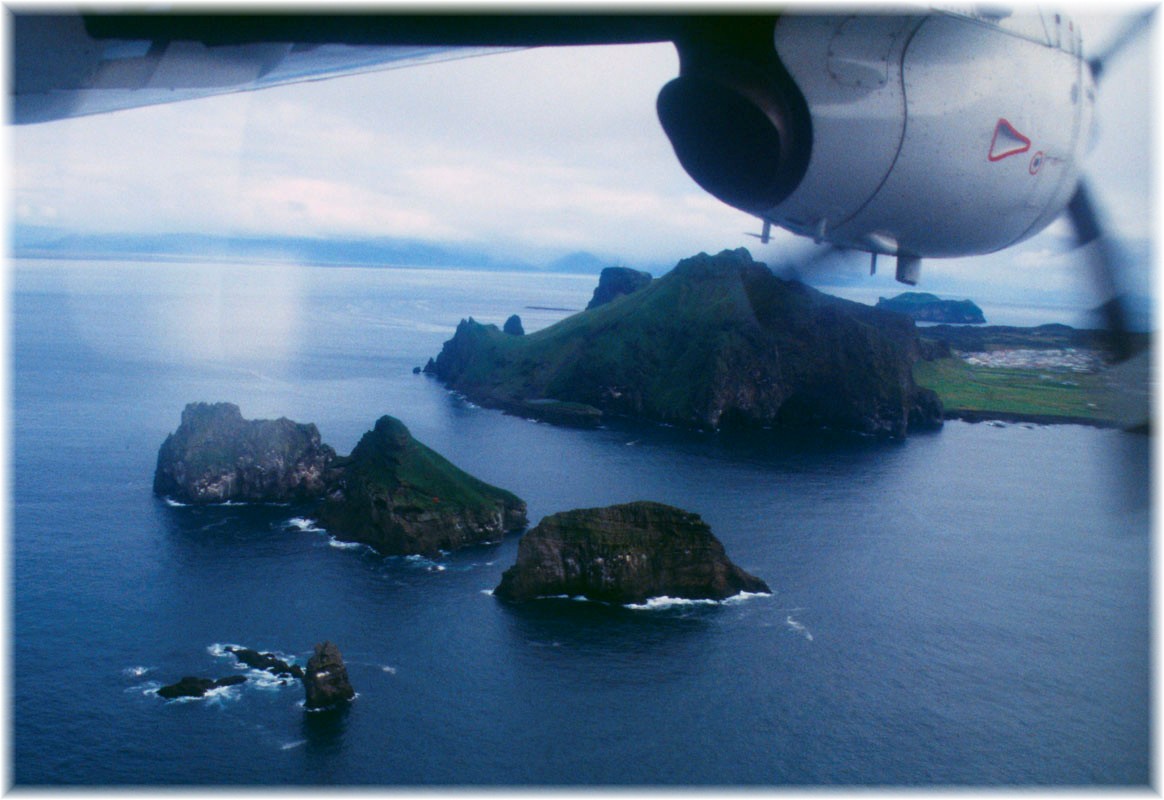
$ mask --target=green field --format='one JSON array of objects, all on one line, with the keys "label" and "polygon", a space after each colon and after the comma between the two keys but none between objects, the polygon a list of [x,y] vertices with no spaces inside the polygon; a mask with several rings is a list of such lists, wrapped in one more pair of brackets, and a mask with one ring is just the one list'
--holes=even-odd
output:
[{"label": "green field", "polygon": [[958,357],[918,362],[913,369],[916,382],[937,392],[943,402],[948,416],[975,415],[1044,421],[1087,421],[1099,424],[1122,425],[1126,418],[1126,396],[1121,387],[1105,371],[1091,374],[1051,369],[1036,369],[971,366]]}]

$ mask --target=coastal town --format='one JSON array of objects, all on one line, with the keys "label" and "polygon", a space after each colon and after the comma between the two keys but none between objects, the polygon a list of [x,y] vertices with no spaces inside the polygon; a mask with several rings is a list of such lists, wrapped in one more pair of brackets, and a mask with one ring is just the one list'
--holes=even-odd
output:
[{"label": "coastal town", "polygon": [[1043,349],[1017,348],[986,351],[960,353],[961,359],[970,366],[995,368],[1059,370],[1080,373],[1096,373],[1104,366],[1103,354],[1098,350],[1073,348]]}]

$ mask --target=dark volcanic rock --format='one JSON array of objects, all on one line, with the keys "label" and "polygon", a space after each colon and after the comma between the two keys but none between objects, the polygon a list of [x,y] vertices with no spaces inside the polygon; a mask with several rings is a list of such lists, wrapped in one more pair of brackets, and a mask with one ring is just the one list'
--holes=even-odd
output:
[{"label": "dark volcanic rock", "polygon": [[236,685],[246,682],[246,676],[230,676],[216,680],[191,676],[184,676],[177,683],[161,687],[157,691],[158,696],[168,700],[184,697],[202,697],[212,689],[227,686]]},{"label": "dark volcanic rock", "polygon": [[269,672],[278,677],[286,677],[303,678],[303,669],[297,665],[292,665],[280,659],[271,653],[263,653],[247,648],[237,648],[227,646],[226,650],[235,656],[239,662],[253,668]]},{"label": "dark volcanic rock", "polygon": [[631,294],[650,284],[652,280],[651,274],[625,267],[609,267],[603,269],[600,275],[599,282],[588,305],[587,310],[593,309],[608,303],[620,296]]},{"label": "dark volcanic rock", "polygon": [[636,603],[658,596],[693,599],[722,599],[744,592],[770,592],[766,584],[728,561],[723,547],[698,515],[658,503],[637,502],[601,508],[574,510],[548,516],[521,539],[516,564],[505,572],[494,594],[504,600],[522,600],[548,596],[580,596],[613,603]]},{"label": "dark volcanic rock", "polygon": [[526,504],[514,495],[463,472],[434,451],[414,439],[401,421],[385,415],[363,436],[349,457],[337,461],[339,478],[319,510],[319,521],[341,539],[365,543],[385,554],[434,554],[469,544],[501,539],[506,532],[521,529],[526,525]]},{"label": "dark volcanic rock", "polygon": [[503,328],[503,332],[507,334],[521,336],[525,334],[521,319],[518,315],[514,314],[509,317],[504,324]]},{"label": "dark volcanic rock", "polygon": [[315,645],[314,653],[308,662],[303,678],[306,696],[306,708],[311,709],[327,708],[352,699],[356,695],[348,677],[346,668],[339,650],[333,643],[327,641]]},{"label": "dark volcanic rock", "polygon": [[800,283],[780,279],[743,249],[685,259],[670,273],[616,303],[585,311],[523,338],[506,337],[495,327],[464,320],[427,370],[479,403],[526,415],[546,400],[582,404],[608,414],[700,428],[769,426],[829,427],[894,438],[942,424],[941,405],[933,391],[915,385],[911,369],[921,353],[917,329],[909,317],[823,294]]},{"label": "dark volcanic rock", "polygon": [[298,424],[285,418],[274,420],[244,420],[237,405],[226,403],[191,403],[183,410],[179,428],[166,439],[159,451],[153,486],[155,494],[188,503],[219,503],[227,501],[262,502],[283,502],[316,497],[323,493],[329,468],[335,458],[333,449],[321,443],[318,430],[314,424]]},{"label": "dark volcanic rock", "polygon": [[905,314],[918,321],[958,324],[984,324],[986,320],[980,307],[969,300],[943,300],[932,294],[915,292],[906,292],[891,298],[879,298],[876,307]]}]

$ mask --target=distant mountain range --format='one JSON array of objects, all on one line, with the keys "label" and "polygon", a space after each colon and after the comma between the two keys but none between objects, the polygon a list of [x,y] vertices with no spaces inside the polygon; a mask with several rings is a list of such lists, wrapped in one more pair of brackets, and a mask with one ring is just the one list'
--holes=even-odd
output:
[{"label": "distant mountain range", "polygon": [[192,233],[136,234],[80,233],[49,228],[18,226],[12,230],[11,247],[14,257],[36,258],[290,262],[322,266],[344,266],[462,268],[501,271],[533,271],[584,274],[599,274],[603,268],[619,263],[617,258],[604,258],[589,252],[575,252],[541,262],[496,255],[477,247],[442,244],[405,238],[339,239],[270,236],[232,237]]}]

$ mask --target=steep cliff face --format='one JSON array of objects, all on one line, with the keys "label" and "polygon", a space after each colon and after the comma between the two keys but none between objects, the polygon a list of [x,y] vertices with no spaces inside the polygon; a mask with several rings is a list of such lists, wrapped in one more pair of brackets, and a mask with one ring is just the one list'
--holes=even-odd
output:
[{"label": "steep cliff face", "polygon": [[575,510],[548,516],[521,539],[516,564],[505,572],[494,594],[504,600],[523,600],[558,595],[579,596],[612,603],[635,603],[661,596],[692,599],[722,599],[744,592],[770,592],[766,584],[729,561],[723,547],[698,515],[658,503],[637,502],[601,508]]},{"label": "steep cliff face", "polygon": [[523,338],[503,337],[495,327],[464,320],[427,370],[479,403],[527,413],[532,401],[553,400],[586,404],[607,413],[702,428],[780,425],[839,428],[886,437],[904,437],[909,430],[941,426],[941,404],[934,393],[913,384],[912,367],[920,352],[916,326],[906,317],[826,295],[801,284],[776,278],[766,266],[753,261],[745,249],[710,256],[703,254],[680,262],[672,272],[614,304],[583,312]]},{"label": "steep cliff face", "polygon": [[339,538],[368,544],[383,554],[432,554],[474,543],[498,540],[507,532],[526,526],[526,504],[514,495],[467,474],[412,437],[406,427],[396,418],[381,416],[373,430],[365,434],[349,456],[337,461],[338,480],[331,486],[319,512],[319,521]]},{"label": "steep cliff face", "polygon": [[244,420],[237,405],[227,403],[190,403],[183,411],[178,429],[165,440],[159,451],[154,480],[154,493],[188,503],[255,502],[283,502],[307,499],[322,494],[336,455],[332,448],[321,443],[319,431],[314,424],[299,424],[285,418],[274,420]]}]

